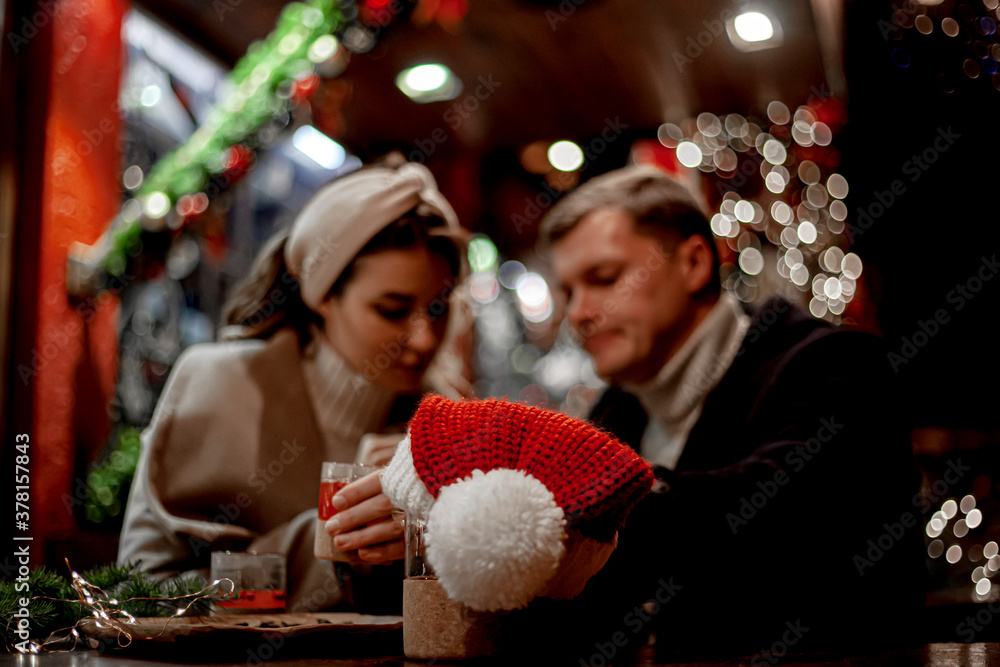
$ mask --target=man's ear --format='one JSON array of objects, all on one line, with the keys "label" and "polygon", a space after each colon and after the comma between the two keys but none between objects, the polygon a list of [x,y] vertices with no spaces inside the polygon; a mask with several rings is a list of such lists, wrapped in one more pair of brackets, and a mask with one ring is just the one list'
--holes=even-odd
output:
[{"label": "man's ear", "polygon": [[680,243],[678,247],[678,257],[686,290],[690,294],[696,294],[700,292],[710,283],[715,268],[712,251],[709,245],[710,241],[701,235],[692,235]]}]

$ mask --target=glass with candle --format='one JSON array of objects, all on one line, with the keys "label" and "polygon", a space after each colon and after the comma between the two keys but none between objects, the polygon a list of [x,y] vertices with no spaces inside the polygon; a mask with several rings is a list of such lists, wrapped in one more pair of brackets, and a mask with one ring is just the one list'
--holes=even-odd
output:
[{"label": "glass with candle", "polygon": [[[500,618],[497,614],[475,611],[449,598],[426,558],[425,520],[403,514],[406,546],[405,573],[403,592],[403,640],[405,656],[413,659],[436,660],[453,660],[493,655],[498,648],[500,632]],[[400,519],[394,510],[394,519]]]},{"label": "glass with candle", "polygon": [[248,614],[281,613],[285,611],[286,601],[286,563],[285,556],[278,554],[260,554],[249,552],[220,551],[211,553],[211,576],[213,580],[230,579],[233,583],[233,590],[232,594],[215,602],[222,612],[234,614]]},{"label": "glass with candle", "polygon": [[356,563],[363,563],[355,550],[345,552],[337,548],[333,542],[333,537],[325,530],[325,522],[339,512],[332,505],[333,497],[348,484],[379,469],[375,466],[371,466],[332,462],[324,462],[322,466],[318,508],[318,519],[315,527],[314,554],[317,559]]}]

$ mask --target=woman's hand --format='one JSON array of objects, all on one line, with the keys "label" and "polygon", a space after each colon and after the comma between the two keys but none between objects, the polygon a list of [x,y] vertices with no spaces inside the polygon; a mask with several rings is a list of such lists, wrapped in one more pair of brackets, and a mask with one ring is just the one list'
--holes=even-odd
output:
[{"label": "woman's hand", "polygon": [[344,487],[332,499],[333,506],[339,512],[326,522],[325,529],[333,537],[334,545],[343,551],[357,550],[360,560],[372,563],[384,563],[402,559],[405,554],[405,545],[403,537],[403,527],[391,518],[392,504],[381,488],[380,471],[376,471]]}]

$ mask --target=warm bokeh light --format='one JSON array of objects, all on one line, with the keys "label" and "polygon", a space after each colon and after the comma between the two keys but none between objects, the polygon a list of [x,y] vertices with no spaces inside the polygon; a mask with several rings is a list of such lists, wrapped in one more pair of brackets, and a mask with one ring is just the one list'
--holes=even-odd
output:
[{"label": "warm bokeh light", "polygon": [[975,497],[970,494],[963,497],[960,503],[960,508],[962,512],[967,514],[973,510],[976,506],[976,501]]},{"label": "warm bokeh light", "polygon": [[943,541],[939,539],[934,539],[928,546],[928,555],[932,558],[939,558],[944,552],[944,545]]},{"label": "warm bokeh light", "polygon": [[743,271],[749,275],[757,275],[764,269],[764,261],[763,256],[759,250],[753,247],[747,247],[739,254],[739,265]]}]

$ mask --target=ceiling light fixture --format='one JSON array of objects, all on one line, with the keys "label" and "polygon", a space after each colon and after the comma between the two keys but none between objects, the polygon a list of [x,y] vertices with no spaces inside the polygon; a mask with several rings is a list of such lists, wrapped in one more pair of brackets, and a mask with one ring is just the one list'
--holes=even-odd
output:
[{"label": "ceiling light fixture", "polygon": [[730,40],[737,49],[743,52],[749,52],[779,47],[783,42],[783,34],[780,23],[772,13],[761,8],[757,8],[752,11],[743,12],[726,22],[726,29]]},{"label": "ceiling light fixture", "polygon": [[747,42],[758,42],[767,40],[772,38],[774,33],[772,24],[769,18],[763,14],[758,12],[749,12],[736,16],[734,20],[734,26],[737,33],[740,38]]},{"label": "ceiling light fixture", "polygon": [[292,140],[292,145],[299,151],[317,164],[329,170],[334,170],[342,166],[346,159],[346,151],[341,145],[310,125],[303,125],[295,131]]}]

